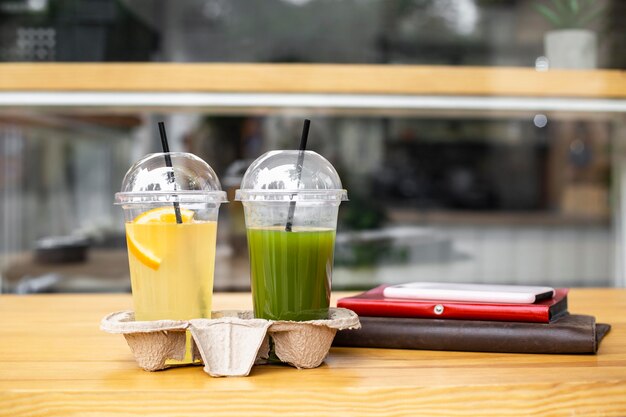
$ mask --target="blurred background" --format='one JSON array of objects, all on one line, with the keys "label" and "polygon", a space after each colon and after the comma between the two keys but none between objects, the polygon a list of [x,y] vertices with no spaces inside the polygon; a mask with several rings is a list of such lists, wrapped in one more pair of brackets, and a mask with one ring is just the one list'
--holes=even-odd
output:
[{"label": "blurred background", "polygon": [[[351,199],[340,208],[333,289],[357,289],[412,280],[588,286],[626,286],[623,260],[626,147],[626,2],[615,0],[546,1],[514,0],[79,0],[0,0],[0,66],[19,61],[23,72],[43,63],[86,62],[103,65],[110,62],[181,63],[231,63],[233,68],[245,63],[299,64],[312,70],[322,64],[355,64],[365,71],[371,64],[433,68],[424,84],[440,82],[437,67],[463,70],[458,94],[420,96],[410,87],[392,94],[348,95],[309,85],[306,78],[292,80],[307,86],[307,94],[247,93],[244,81],[236,91],[193,96],[193,106],[183,92],[153,96],[170,80],[140,87],[148,94],[131,95],[95,86],[86,103],[77,92],[44,92],[56,75],[31,80],[43,90],[12,88],[9,75],[0,80],[0,277],[2,292],[121,292],[130,290],[122,211],[111,203],[127,169],[139,156],[160,150],[156,121],[166,121],[172,150],[194,152],[214,167],[231,199],[248,164],[266,150],[297,147],[303,117],[312,118],[309,147],[327,157],[339,172]],[[233,201],[220,209],[215,290],[247,290],[250,284],[242,207]],[[531,74],[563,69],[586,71],[586,79],[564,94],[549,98],[536,88],[503,97],[492,93],[501,85],[517,86],[510,66]],[[484,69],[498,80],[488,92],[467,95],[476,68]],[[343,75],[329,67],[327,85],[339,84]],[[142,80],[140,75],[128,74],[129,80]],[[372,74],[372,87],[380,81]]]}]

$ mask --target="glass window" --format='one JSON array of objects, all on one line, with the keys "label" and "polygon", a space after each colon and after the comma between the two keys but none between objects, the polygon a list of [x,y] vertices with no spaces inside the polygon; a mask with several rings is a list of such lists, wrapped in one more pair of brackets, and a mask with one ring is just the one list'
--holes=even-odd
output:
[{"label": "glass window", "polygon": [[[351,199],[340,207],[333,289],[358,289],[410,280],[590,286],[626,285],[623,219],[626,150],[620,141],[626,133],[626,54],[626,2],[614,0],[583,1],[393,0],[210,0],[206,1],[122,0],[0,0],[0,283],[7,292],[128,291],[130,287],[122,211],[112,203],[127,168],[142,155],[160,150],[156,122],[166,121],[172,150],[194,152],[214,167],[231,201],[248,164],[266,150],[296,148],[303,118],[313,119],[308,146],[328,158],[338,170]],[[217,290],[244,290],[250,287],[247,248],[241,203],[231,202],[220,211],[215,286]],[[219,72],[189,72],[190,63],[220,64]],[[78,77],[66,62],[93,62]],[[421,76],[397,79],[388,69],[414,71]],[[130,66],[110,72],[112,62],[139,62],[146,67]],[[143,77],[159,63],[179,63],[169,69]],[[258,67],[245,75],[240,70],[256,63],[277,63],[277,67]]]},{"label": "glass window", "polygon": [[[572,120],[560,115],[527,117],[506,115],[453,117],[444,113],[439,116],[372,117],[331,115],[313,118],[309,147],[327,157],[339,171],[351,200],[341,206],[335,262],[334,288],[363,288],[382,282],[403,282],[409,277],[418,280],[529,283],[569,286],[600,286],[613,284],[615,263],[613,255],[614,227],[611,207],[612,167],[611,155],[617,126],[610,118],[583,117]],[[49,236],[80,236],[88,239],[93,266],[77,272],[102,278],[99,261],[113,261],[123,276],[115,280],[121,289],[127,288],[122,211],[112,205],[113,194],[119,187],[122,176],[138,155],[158,150],[159,143],[154,131],[155,121],[162,118],[170,125],[172,149],[194,152],[215,168],[231,200],[248,163],[266,150],[296,147],[302,118],[279,112],[266,115],[209,115],[201,113],[153,114],[138,118],[80,117],[91,122],[76,129],[34,126],[39,117],[15,120],[2,129],[3,186],[2,191],[2,241],[5,258],[5,289],[22,292],[36,274],[62,281],[62,272],[73,274],[72,266],[43,264],[30,256],[34,244]],[[216,288],[243,289],[248,285],[247,251],[241,204],[235,201],[221,208]],[[63,123],[76,123],[75,116],[67,116]]]},{"label": "glass window", "polygon": [[[626,5],[619,0],[537,1],[507,0],[268,0],[260,2],[244,0],[171,1],[163,0],[1,0],[0,5],[0,61],[162,61],[195,62],[385,63],[503,66],[533,66],[537,57],[547,55],[558,66],[572,64],[581,49],[586,51],[578,59],[602,68],[625,68],[626,60],[624,54]],[[577,33],[562,33],[564,29],[575,29]]]}]

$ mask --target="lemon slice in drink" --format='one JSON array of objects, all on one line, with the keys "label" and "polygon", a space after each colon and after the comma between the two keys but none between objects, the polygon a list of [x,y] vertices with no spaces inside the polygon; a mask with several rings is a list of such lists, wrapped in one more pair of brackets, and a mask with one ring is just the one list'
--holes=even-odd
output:
[{"label": "lemon slice in drink", "polygon": [[127,231],[127,245],[130,252],[142,263],[148,267],[154,270],[158,270],[161,263],[161,259],[154,255],[151,251],[144,247],[136,241],[134,237]]},{"label": "lemon slice in drink", "polygon": [[[127,244],[130,252],[141,262],[148,267],[154,270],[158,270],[162,260],[149,249],[138,242],[131,233],[127,229]],[[160,207],[141,214],[132,222],[135,224],[176,223],[175,207]],[[181,219],[183,223],[190,223],[193,219],[194,211],[188,209],[180,208]]]},{"label": "lemon slice in drink", "polygon": [[[163,223],[176,223],[175,207],[161,207],[153,209],[143,213],[134,219],[133,223],[138,224]],[[195,211],[183,208],[179,208],[181,217],[183,223],[189,223],[193,218]]]}]

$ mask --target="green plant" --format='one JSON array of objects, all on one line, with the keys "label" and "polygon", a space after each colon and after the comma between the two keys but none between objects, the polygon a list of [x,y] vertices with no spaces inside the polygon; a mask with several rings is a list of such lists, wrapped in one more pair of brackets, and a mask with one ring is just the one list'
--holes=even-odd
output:
[{"label": "green plant", "polygon": [[550,0],[550,6],[543,4],[547,2],[538,2],[534,4],[536,10],[557,29],[579,29],[586,28],[603,14],[604,10],[603,6],[597,4],[596,0]]}]

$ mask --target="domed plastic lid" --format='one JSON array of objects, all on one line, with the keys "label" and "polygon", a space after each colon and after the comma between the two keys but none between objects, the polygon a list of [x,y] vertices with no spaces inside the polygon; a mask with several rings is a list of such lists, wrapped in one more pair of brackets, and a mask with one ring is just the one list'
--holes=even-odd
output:
[{"label": "domed plastic lid", "polygon": [[[176,202],[185,203],[219,203],[226,202],[226,193],[222,190],[218,177],[212,168],[204,161],[193,154],[187,153],[172,152],[172,153],[159,153],[149,154],[134,164],[125,175],[121,191],[115,195],[115,204],[121,205],[155,203],[159,202],[168,203]],[[168,166],[166,162],[166,155],[170,156],[172,166]]]},{"label": "domed plastic lid", "polygon": [[320,155],[312,151],[305,151],[300,174],[298,172],[298,163],[300,151],[296,150],[269,151],[262,155],[250,165],[243,177],[240,189],[236,191],[235,199],[241,201],[342,201],[347,200],[347,191],[342,188],[342,184],[338,174],[330,162]]}]

